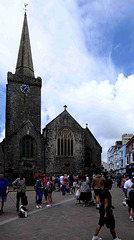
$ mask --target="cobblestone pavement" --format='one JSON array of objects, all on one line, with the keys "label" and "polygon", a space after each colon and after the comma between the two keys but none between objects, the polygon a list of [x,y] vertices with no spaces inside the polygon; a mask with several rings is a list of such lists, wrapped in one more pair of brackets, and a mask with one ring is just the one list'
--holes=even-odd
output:
[{"label": "cobblestone pavement", "polygon": [[[46,240],[91,240],[98,222],[99,217],[99,213],[94,206],[82,207],[82,204],[74,204],[74,195],[68,195],[62,196],[60,192],[53,192],[53,206],[48,208],[43,203],[43,208],[39,210],[35,208],[35,193],[33,187],[28,187],[28,189],[27,194],[29,202],[28,207],[29,216],[26,218],[18,218],[15,206],[16,196],[16,192],[9,192],[8,198],[6,204],[5,202],[4,214],[0,216],[0,240],[16,240],[26,239],[31,240],[35,239]],[[116,227],[117,235],[123,240],[134,240],[134,223],[129,220],[128,212],[126,207],[122,206],[123,196],[122,190],[118,188],[114,185],[111,191],[113,199],[113,203],[115,207],[114,213],[116,221]],[[112,240],[109,230],[105,227],[101,228],[100,236],[105,240]]]}]

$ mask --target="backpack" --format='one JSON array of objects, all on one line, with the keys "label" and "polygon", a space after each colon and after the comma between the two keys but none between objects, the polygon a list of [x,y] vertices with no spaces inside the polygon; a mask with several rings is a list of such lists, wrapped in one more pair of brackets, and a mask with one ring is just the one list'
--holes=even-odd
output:
[{"label": "backpack", "polygon": [[52,182],[51,184],[51,190],[54,191],[55,191],[55,186]]}]

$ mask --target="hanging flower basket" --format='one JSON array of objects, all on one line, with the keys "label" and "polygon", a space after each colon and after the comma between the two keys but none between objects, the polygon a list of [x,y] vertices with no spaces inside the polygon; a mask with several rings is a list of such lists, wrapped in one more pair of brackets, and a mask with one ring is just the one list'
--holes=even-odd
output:
[{"label": "hanging flower basket", "polygon": [[71,166],[69,165],[71,164],[67,161],[62,164],[65,165],[67,167]]}]

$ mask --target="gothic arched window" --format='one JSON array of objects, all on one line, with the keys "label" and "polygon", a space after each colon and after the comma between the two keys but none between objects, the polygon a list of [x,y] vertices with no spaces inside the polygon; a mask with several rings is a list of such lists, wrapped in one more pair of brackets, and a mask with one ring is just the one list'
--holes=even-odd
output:
[{"label": "gothic arched window", "polygon": [[74,136],[71,130],[67,128],[64,128],[60,130],[57,136],[56,143],[56,155],[58,156],[69,157],[74,156]]},{"label": "gothic arched window", "polygon": [[35,158],[36,148],[36,143],[34,139],[35,138],[29,137],[31,136],[27,136],[23,138],[20,142],[20,148],[21,158],[26,159],[31,159]]}]

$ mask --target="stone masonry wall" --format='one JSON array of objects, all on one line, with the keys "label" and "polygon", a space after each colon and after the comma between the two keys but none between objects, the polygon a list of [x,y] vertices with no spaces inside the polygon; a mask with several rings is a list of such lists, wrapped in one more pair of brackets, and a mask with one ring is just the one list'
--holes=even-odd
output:
[{"label": "stone masonry wall", "polygon": [[[24,172],[28,179],[26,180],[31,181],[33,177],[33,176],[39,169],[43,171],[44,171],[44,154],[43,139],[40,133],[36,132],[34,128],[31,124],[32,123],[27,123],[26,125],[21,128],[20,129],[20,130],[13,134],[14,135],[7,140],[6,139],[4,144],[5,160],[5,172],[7,176],[7,178],[11,181],[14,179],[12,178],[18,177],[18,176],[20,172]],[[36,158],[34,159],[27,159],[26,162],[32,164],[32,167],[30,168],[24,165],[24,161],[21,160],[20,155],[20,141],[24,136],[28,136],[27,135],[32,137],[35,139],[36,143]]]},{"label": "stone masonry wall", "polygon": [[[17,129],[26,121],[29,119],[40,133],[41,130],[41,80],[40,78],[34,79],[36,78],[31,78],[25,77],[24,79],[12,74],[13,73],[8,73],[8,81],[6,95],[6,138],[7,138]],[[22,84],[26,84],[30,87],[30,91],[26,94],[23,93],[20,88]]]},{"label": "stone masonry wall", "polygon": [[[46,126],[45,132],[46,136],[45,138],[46,142],[45,147],[45,169],[47,174],[57,173],[58,174],[61,172],[65,173],[66,172],[70,173],[72,172],[74,173],[83,172],[84,167],[85,155],[85,147],[84,149],[85,139],[84,130],[71,116],[67,111],[64,111],[64,112]],[[72,132],[73,132],[75,141],[75,145],[74,156],[72,157],[60,157],[56,156],[56,137],[60,129],[65,127],[69,128]],[[64,164],[67,160],[70,164],[67,168]]]}]

